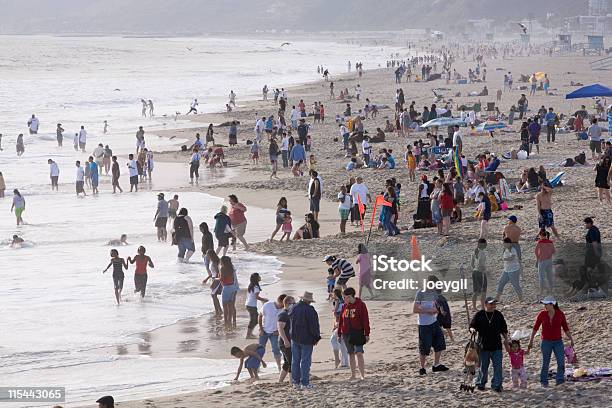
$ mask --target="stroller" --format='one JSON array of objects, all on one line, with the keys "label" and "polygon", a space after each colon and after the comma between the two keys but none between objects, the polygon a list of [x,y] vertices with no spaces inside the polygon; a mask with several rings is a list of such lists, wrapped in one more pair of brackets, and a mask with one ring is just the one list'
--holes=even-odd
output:
[{"label": "stroller", "polygon": [[476,332],[472,332],[470,339],[465,346],[464,363],[464,372],[465,376],[459,388],[462,391],[469,392],[473,393],[475,388],[473,384],[473,380],[476,373],[476,370],[480,363],[479,360],[479,349],[478,344],[476,340]]}]

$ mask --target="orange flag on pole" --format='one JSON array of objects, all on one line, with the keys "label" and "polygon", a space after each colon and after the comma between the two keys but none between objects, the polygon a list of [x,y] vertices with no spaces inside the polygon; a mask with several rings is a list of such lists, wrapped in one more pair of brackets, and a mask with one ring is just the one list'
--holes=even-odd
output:
[{"label": "orange flag on pole", "polygon": [[421,254],[418,246],[417,239],[415,235],[412,235],[411,240],[411,259],[414,260],[420,260],[421,258]]},{"label": "orange flag on pole", "polygon": [[360,221],[362,229],[362,232],[366,233],[365,232],[364,226],[363,219],[365,212],[365,207],[362,202],[360,198],[359,194],[357,194],[358,208],[359,215],[360,217]]},{"label": "orange flag on pole", "polygon": [[384,196],[380,195],[378,195],[375,200],[374,207],[372,212],[371,223],[371,227],[372,227],[374,223],[377,210],[378,205],[388,206],[392,206],[392,203],[389,202],[384,199]]}]

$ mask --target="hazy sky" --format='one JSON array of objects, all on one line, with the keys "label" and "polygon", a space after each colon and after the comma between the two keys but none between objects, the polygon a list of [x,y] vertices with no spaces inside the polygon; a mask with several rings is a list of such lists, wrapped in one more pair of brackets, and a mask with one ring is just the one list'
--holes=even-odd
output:
[{"label": "hazy sky", "polygon": [[546,12],[554,12],[553,21],[558,23],[563,16],[575,14],[578,9],[585,13],[587,0],[474,0],[309,0],[297,2],[274,0],[0,0],[0,33],[70,32],[81,33],[93,32],[166,34],[175,33],[232,32],[277,29],[290,29],[308,31],[333,30],[395,30],[407,28],[432,28],[447,31],[460,30],[468,19],[486,17],[505,22],[528,17],[546,19]]}]

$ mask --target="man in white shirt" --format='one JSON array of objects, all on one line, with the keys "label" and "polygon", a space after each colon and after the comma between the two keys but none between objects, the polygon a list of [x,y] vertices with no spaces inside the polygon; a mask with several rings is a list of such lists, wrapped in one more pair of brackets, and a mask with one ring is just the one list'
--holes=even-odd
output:
[{"label": "man in white shirt", "polygon": [[81,128],[79,132],[79,138],[78,136],[79,144],[79,148],[83,151],[81,152],[85,152],[87,136],[87,133],[83,126],[81,126]]},{"label": "man in white shirt", "polygon": [[133,154],[129,154],[129,161],[127,164],[128,170],[129,168],[130,188],[130,192],[134,191],[137,192],[138,190],[138,169],[136,160],[134,160],[134,156]]},{"label": "man in white shirt", "polygon": [[37,134],[39,126],[39,122],[38,117],[37,119],[33,113],[32,116],[28,121],[27,124],[29,128],[29,133],[32,134]]},{"label": "man in white shirt", "polygon": [[356,99],[359,100],[360,100],[360,98],[362,91],[360,85],[358,84],[355,89],[356,95]]},{"label": "man in white shirt", "polygon": [[291,126],[293,129],[297,129],[298,126],[299,114],[298,110],[294,107],[296,106],[292,106],[292,109],[290,114]]},{"label": "man in white shirt", "polygon": [[371,147],[369,143],[369,138],[365,135],[362,142],[362,152],[364,160],[364,167],[369,167],[371,150]]},{"label": "man in white shirt", "polygon": [[359,212],[359,202],[363,203],[364,211],[365,216],[366,203],[371,202],[371,196],[368,189],[367,185],[363,181],[363,177],[357,177],[356,183],[351,186],[350,191],[351,198],[353,205],[353,218],[358,221],[356,225],[360,225],[361,216]]},{"label": "man in white shirt", "polygon": [[229,105],[233,105],[235,108],[236,104],[235,102],[236,96],[236,95],[233,90],[231,90],[229,96]]},{"label": "man in white shirt", "polygon": [[282,157],[283,167],[283,168],[287,168],[288,166],[289,144],[289,138],[287,134],[283,132],[283,136],[282,136],[280,148]]},{"label": "man in white shirt", "polygon": [[459,155],[463,154],[462,153],[462,138],[463,136],[458,125],[455,125],[455,131],[453,135],[452,146],[453,144],[453,149],[458,152]]},{"label": "man in white shirt", "polygon": [[286,296],[285,294],[281,294],[275,301],[271,300],[265,303],[259,316],[258,320],[260,332],[259,341],[259,345],[265,347],[269,339],[272,348],[272,352],[276,361],[280,373],[281,366],[281,354],[278,343],[279,335],[277,323],[279,314],[283,308],[283,302]]},{"label": "man in white shirt", "polygon": [[97,147],[95,148],[93,152],[93,156],[95,160],[99,170],[99,172],[101,175],[103,166],[105,150],[103,144],[99,143]]},{"label": "man in white shirt", "polygon": [[76,174],[76,193],[77,197],[81,192],[85,197],[86,195],[84,188],[84,183],[85,173],[83,167],[81,167],[81,165],[80,161],[76,161],[76,165],[77,169]]},{"label": "man in white shirt", "polygon": [[190,106],[190,110],[188,111],[186,115],[190,114],[190,113],[194,112],[194,114],[197,114],[197,108],[199,104],[197,99],[198,98],[194,99]]},{"label": "man in white shirt", "polygon": [[59,168],[56,162],[51,159],[48,159],[48,163],[50,167],[50,174],[52,190],[58,190],[58,189]]},{"label": "man in white shirt", "polygon": [[265,129],[265,123],[266,119],[267,118],[263,117],[262,118],[257,120],[254,130],[256,135],[255,139],[256,139],[259,144],[262,141],[263,137],[263,133]]}]

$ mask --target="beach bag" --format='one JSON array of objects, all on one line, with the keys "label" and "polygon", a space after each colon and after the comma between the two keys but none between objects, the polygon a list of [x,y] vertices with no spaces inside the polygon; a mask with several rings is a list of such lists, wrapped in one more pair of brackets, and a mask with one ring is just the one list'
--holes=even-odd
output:
[{"label": "beach bag", "polygon": [[574,349],[570,346],[568,346],[564,348],[564,353],[568,364],[576,364],[578,363],[578,359]]},{"label": "beach bag", "polygon": [[439,295],[436,301],[436,307],[438,311],[437,320],[441,327],[447,329],[451,328],[452,321],[450,309],[447,301],[443,296]]},{"label": "beach bag", "polygon": [[[363,329],[359,331],[353,331],[351,324],[351,320],[352,319],[348,318],[349,332],[347,338],[347,342],[352,345],[355,346],[363,346],[366,342],[366,337],[364,333]],[[345,308],[348,308],[348,305],[345,304]]]}]

